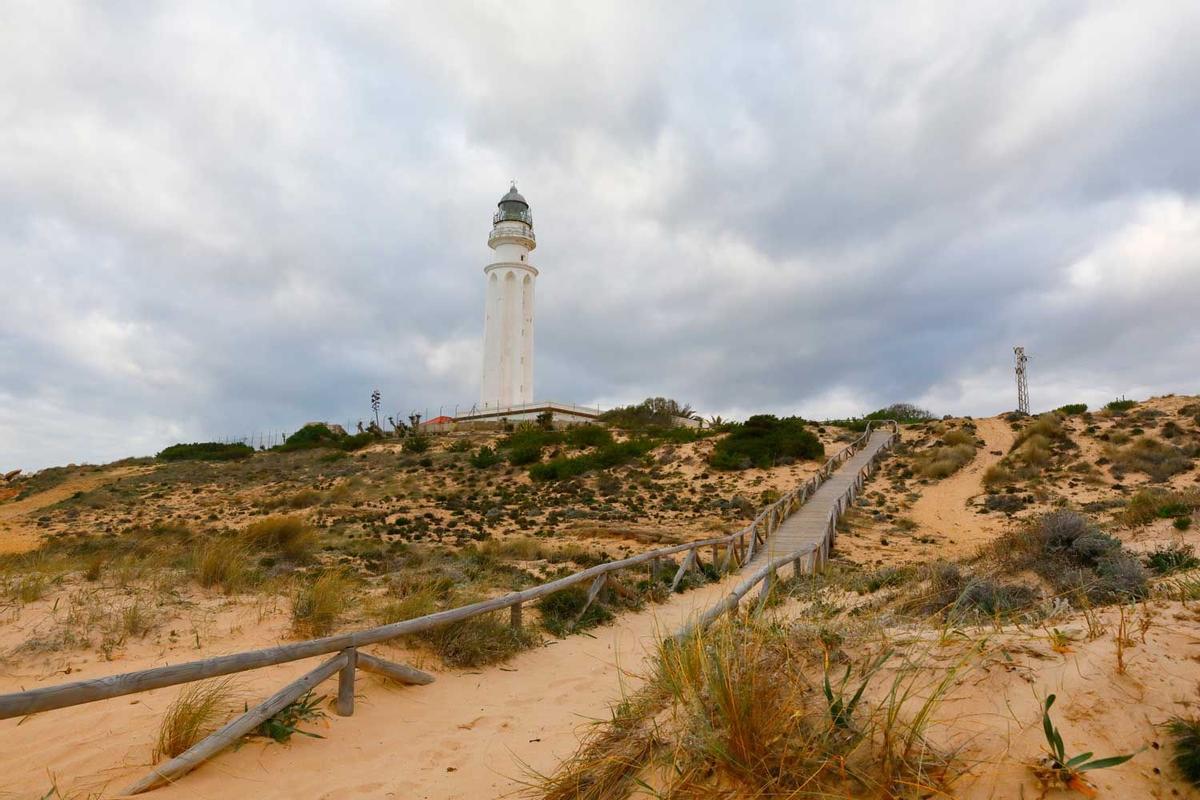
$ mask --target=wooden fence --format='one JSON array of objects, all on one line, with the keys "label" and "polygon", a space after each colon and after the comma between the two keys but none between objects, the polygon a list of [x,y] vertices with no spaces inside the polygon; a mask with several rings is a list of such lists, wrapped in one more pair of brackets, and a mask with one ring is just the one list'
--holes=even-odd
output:
[{"label": "wooden fence", "polygon": [[[524,604],[590,580],[586,603],[590,605],[616,572],[646,565],[656,574],[663,561],[683,553],[671,585],[676,590],[688,570],[699,568],[700,549],[709,547],[722,572],[748,563],[783,521],[802,505],[840,466],[869,441],[872,432],[870,424],[864,433],[826,461],[817,473],[762,510],[750,524],[735,533],[648,551],[625,559],[604,563],[538,586],[467,605],[392,624],[305,641],[178,664],[0,695],[0,720],[331,654],[331,658],[178,756],[160,764],[123,792],[130,796],[176,780],[245,735],[334,673],[339,674],[335,712],[346,717],[353,713],[356,670],[374,672],[407,684],[428,684],[435,679],[427,673],[362,652],[360,648],[509,608],[512,626],[522,626]],[[831,511],[823,540],[799,552],[774,557],[740,583],[729,594],[681,632],[705,625],[736,607],[743,596],[761,582],[764,599],[779,569],[788,564],[812,572],[823,566],[834,538],[836,520],[855,498],[873,462],[867,463]],[[885,447],[891,447],[899,433],[895,422]]]}]

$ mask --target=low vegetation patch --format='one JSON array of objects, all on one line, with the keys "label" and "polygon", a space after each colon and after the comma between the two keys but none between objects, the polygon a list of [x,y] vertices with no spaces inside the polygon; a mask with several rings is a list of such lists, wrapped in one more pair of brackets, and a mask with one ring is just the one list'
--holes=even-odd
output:
[{"label": "low vegetation patch", "polygon": [[905,611],[926,616],[932,615],[956,622],[970,622],[985,619],[1004,619],[1027,610],[1040,599],[1040,594],[1035,588],[1021,584],[1009,584],[984,576],[964,572],[958,565],[947,562],[936,562],[924,569],[925,582],[916,586],[902,606]]},{"label": "low vegetation patch", "polygon": [[937,419],[936,415],[929,411],[910,403],[895,403],[860,417],[829,420],[823,421],[824,425],[839,427],[858,432],[862,432],[866,430],[868,423],[894,420],[900,424],[908,425],[925,423]]},{"label": "low vegetation patch", "polygon": [[346,451],[355,451],[382,438],[377,433],[367,432],[350,435],[341,430],[322,423],[310,423],[286,438],[283,444],[276,446],[275,450],[285,452],[318,448],[334,448]]},{"label": "low vegetation patch", "polygon": [[537,603],[543,627],[552,634],[561,637],[578,630],[589,628],[611,621],[614,615],[610,610],[598,602],[593,602],[589,605],[587,601],[587,588],[581,585],[574,585],[543,598]]},{"label": "low vegetation patch", "polygon": [[1110,471],[1119,479],[1125,472],[1140,472],[1148,475],[1153,482],[1164,482],[1174,475],[1190,470],[1193,464],[1191,455],[1183,449],[1150,437],[1138,437],[1126,446],[1110,446],[1106,448],[1105,455],[1111,462]]},{"label": "low vegetation patch", "polygon": [[695,413],[690,406],[669,398],[646,398],[641,404],[614,408],[601,415],[601,421],[613,427],[624,430],[643,431],[650,429],[668,429],[676,426],[678,418],[691,419],[695,417]]},{"label": "low vegetation patch", "polygon": [[978,442],[974,435],[965,430],[955,429],[945,433],[938,444],[917,454],[915,461],[915,469],[920,476],[932,480],[938,480],[953,474],[974,459]]},{"label": "low vegetation patch", "polygon": [[1200,717],[1180,717],[1172,718],[1165,726],[1171,739],[1172,751],[1172,760],[1175,766],[1183,776],[1193,787],[1200,788]]},{"label": "low vegetation patch", "polygon": [[253,448],[243,443],[234,443],[204,442],[206,443],[177,444],[167,447],[156,455],[157,459],[164,461],[181,461],[192,460],[215,461],[227,461],[247,458],[255,453]]},{"label": "low vegetation patch", "polygon": [[1145,525],[1157,519],[1170,519],[1187,518],[1200,508],[1200,490],[1174,491],[1155,489],[1138,491],[1130,499],[1121,516],[1122,521],[1130,525]]},{"label": "low vegetation patch", "polygon": [[1196,557],[1194,547],[1189,544],[1182,544],[1174,543],[1161,545],[1146,556],[1146,565],[1157,575],[1166,575],[1200,567],[1200,560]]},{"label": "low vegetation patch", "polygon": [[1088,405],[1085,403],[1074,403],[1064,405],[1055,410],[1065,416],[1073,416],[1085,413],[1088,409]]},{"label": "low vegetation patch", "polygon": [[1123,547],[1121,542],[1098,528],[1084,516],[1070,510],[1060,510],[1046,514],[1017,530],[1004,535],[991,545],[991,551],[1003,569],[1012,571],[1033,570],[1051,585],[1057,594],[1073,597],[1081,603],[1102,604],[1143,599],[1149,592],[1148,572],[1139,559]]},{"label": "low vegetation patch", "polygon": [[738,470],[752,467],[769,468],[787,460],[806,459],[817,459],[824,456],[824,447],[814,433],[806,429],[804,420],[797,417],[779,418],[772,415],[754,415],[744,423],[731,425],[727,436],[718,442],[709,459],[710,466],[724,470]]},{"label": "low vegetation patch", "polygon": [[644,456],[654,448],[654,442],[647,439],[632,439],[596,448],[591,452],[576,456],[561,456],[548,461],[534,464],[529,469],[530,478],[541,481],[561,480],[578,476],[589,472],[606,469],[628,463]]},{"label": "low vegetation patch", "polygon": [[430,645],[448,667],[468,668],[501,662],[538,643],[536,635],[524,627],[517,629],[494,614],[485,614],[442,626],[419,634],[420,639]]}]

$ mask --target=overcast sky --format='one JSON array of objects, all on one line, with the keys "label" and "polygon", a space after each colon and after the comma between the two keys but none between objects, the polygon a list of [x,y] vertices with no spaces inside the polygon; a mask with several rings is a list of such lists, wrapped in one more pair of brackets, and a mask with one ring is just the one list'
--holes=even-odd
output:
[{"label": "overcast sky", "polygon": [[0,0],[0,470],[150,454],[170,443],[293,429],[306,421],[367,419],[371,389],[381,389],[385,414],[451,410],[478,400],[486,239],[495,205],[513,177],[531,204],[538,238],[536,396],[608,406],[662,394],[729,417],[764,411],[817,417],[861,413],[895,401],[914,401],[940,413],[987,415],[1015,407],[1011,346],[1028,348],[1033,407],[1200,389],[1200,2],[643,3],[117,3]]}]

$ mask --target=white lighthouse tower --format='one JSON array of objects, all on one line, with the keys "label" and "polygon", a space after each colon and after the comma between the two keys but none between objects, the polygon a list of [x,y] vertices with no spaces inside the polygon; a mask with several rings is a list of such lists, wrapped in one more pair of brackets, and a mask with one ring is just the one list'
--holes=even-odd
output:
[{"label": "white lighthouse tower", "polygon": [[499,202],[487,244],[494,252],[494,259],[484,270],[487,282],[485,308],[484,355],[480,406],[484,409],[501,409],[533,402],[533,337],[534,283],[539,271],[529,262],[529,254],[536,246],[529,206],[514,184]]}]

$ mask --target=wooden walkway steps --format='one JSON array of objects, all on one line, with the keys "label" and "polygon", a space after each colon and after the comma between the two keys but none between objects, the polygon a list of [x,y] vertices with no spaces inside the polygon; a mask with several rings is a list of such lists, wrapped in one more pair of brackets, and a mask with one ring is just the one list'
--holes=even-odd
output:
[{"label": "wooden walkway steps", "polygon": [[[858,479],[863,470],[890,441],[893,435],[889,430],[874,430],[867,443],[844,463],[790,516],[774,531],[765,544],[742,569],[753,572],[772,559],[811,549],[823,542],[828,530],[831,512],[843,502],[850,488]],[[843,504],[839,509],[839,515],[846,508]]]}]

